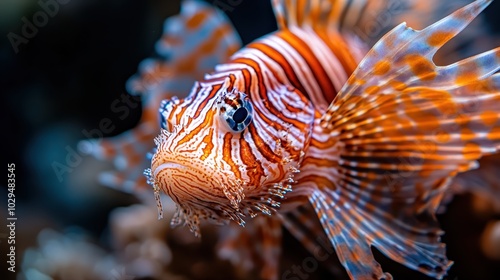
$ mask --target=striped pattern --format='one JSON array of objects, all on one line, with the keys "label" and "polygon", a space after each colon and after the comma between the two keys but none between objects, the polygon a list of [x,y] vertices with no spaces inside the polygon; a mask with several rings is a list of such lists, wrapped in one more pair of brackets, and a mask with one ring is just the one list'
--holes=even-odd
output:
[{"label": "striped pattern", "polygon": [[[310,1],[302,0],[272,0],[278,24],[281,29],[287,29],[291,27],[300,27],[304,29],[312,29],[317,32],[337,32],[354,33],[366,43],[373,45],[383,35],[402,22],[406,22],[414,28],[424,28],[438,20],[445,14],[463,6],[472,1],[466,0],[447,1],[421,0],[315,0]],[[485,27],[475,23],[475,28],[467,31],[477,35],[486,36],[484,31]],[[458,41],[462,43],[467,42],[460,39]],[[469,35],[467,39],[473,39]],[[449,49],[455,51],[457,49]]]},{"label": "striped pattern", "polygon": [[[342,18],[342,11],[350,5],[350,1],[275,1],[275,8],[281,29],[249,45],[232,56],[229,62],[217,66],[216,71],[194,86],[189,97],[162,109],[166,129],[156,138],[157,150],[152,160],[150,181],[169,195],[179,205],[173,225],[184,223],[198,236],[201,218],[223,223],[231,219],[243,226],[246,216],[254,217],[258,211],[270,215],[282,202],[287,209],[301,197],[307,197],[315,211],[342,264],[353,279],[390,279],[373,257],[369,246],[374,245],[391,259],[436,278],[442,278],[451,264],[446,257],[444,245],[438,241],[441,235],[434,214],[453,176],[475,166],[475,160],[485,154],[496,152],[500,138],[498,131],[500,117],[498,76],[492,75],[500,66],[497,49],[445,67],[436,67],[431,59],[437,50],[466,26],[490,1],[478,1],[420,32],[407,29],[404,24],[397,27],[374,46],[363,61],[350,50],[360,47],[326,26]],[[244,93],[252,103],[254,110],[252,123],[242,132],[234,133],[224,123],[224,106],[237,103]],[[310,229],[307,222],[302,230],[290,221],[294,214],[280,216],[297,237]],[[434,142],[433,150],[422,152],[423,143]],[[331,4],[324,15],[319,14],[324,3]],[[464,111],[472,102],[478,106],[475,110]],[[460,130],[451,130],[456,123],[463,126]],[[312,249],[311,241],[305,237],[304,243]],[[429,134],[437,129],[447,133]],[[302,13],[316,15],[308,19]],[[399,159],[417,160],[405,163]]]},{"label": "striped pattern", "polygon": [[[362,52],[353,54],[351,50],[363,50],[364,46],[353,40],[346,39],[338,34],[314,33],[295,27],[290,28],[260,39],[241,50],[232,58],[232,66],[219,66],[216,70],[229,70],[250,69],[243,75],[254,76],[255,81],[262,80],[262,73],[270,73],[271,78],[267,78],[280,86],[287,85],[298,95],[311,101],[321,113],[331,102],[363,56]],[[266,99],[267,95],[277,94],[272,89],[266,88],[261,85],[252,97],[253,102],[258,103]],[[241,88],[247,92],[252,92],[252,87]],[[270,114],[280,117],[276,111],[269,111]],[[233,65],[237,62],[241,65]]]},{"label": "striped pattern", "polygon": [[408,9],[416,2],[412,0],[399,3],[395,3],[395,1],[387,0],[318,0],[311,1],[301,0],[273,0],[273,5],[278,24],[281,29],[286,29],[293,26],[312,28],[315,30],[330,31],[336,32],[343,29],[352,31],[367,24],[367,19],[373,21],[372,15],[378,15],[388,10],[397,6],[399,14]]},{"label": "striped pattern", "polygon": [[[151,172],[153,184],[160,186],[179,206],[178,217],[174,224],[186,222],[195,233],[199,234],[198,219],[207,217],[218,222],[232,219],[244,225],[244,216],[259,211],[268,214],[281,198],[292,189],[294,175],[298,170],[310,140],[314,119],[320,116],[318,109],[325,110],[347,78],[348,74],[354,70],[358,59],[349,52],[351,42],[345,41],[338,35],[326,40],[320,36],[294,27],[263,38],[249,45],[234,55],[228,63],[218,65],[215,72],[206,76],[205,80],[196,84],[187,98],[179,101],[177,105],[167,102],[169,108],[162,108],[162,115],[166,122],[165,129],[157,139],[157,151],[152,159]],[[241,133],[235,133],[227,128],[223,115],[225,106],[229,103],[234,103],[244,92],[253,105],[253,123]],[[307,47],[312,41],[316,44],[315,48]],[[316,59],[321,56],[327,59]]]},{"label": "striped pattern", "polygon": [[[422,31],[415,31],[402,24],[386,35],[370,51],[344,86],[319,122],[320,127],[334,140],[332,144],[338,151],[325,161],[325,153],[321,147],[329,138],[309,147],[300,177],[308,171],[307,160],[314,158],[309,177],[296,179],[305,184],[316,181],[315,189],[309,197],[324,228],[335,246],[340,259],[353,279],[377,279],[389,277],[374,260],[369,246],[374,246],[393,260],[433,277],[442,278],[451,264],[446,258],[444,245],[439,240],[442,233],[435,219],[435,213],[453,177],[459,173],[477,167],[476,160],[485,155],[497,152],[500,145],[500,99],[499,76],[494,74],[500,67],[500,49],[495,49],[447,66],[438,67],[431,61],[437,50],[458,33],[488,5],[490,1],[477,1]],[[325,172],[323,176],[312,177],[321,167]],[[328,166],[334,168],[328,175]]]},{"label": "striped pattern", "polygon": [[[157,122],[162,126],[146,177],[153,188],[161,218],[160,190],[167,193],[178,206],[172,225],[187,224],[197,236],[201,220],[206,219],[221,225],[233,220],[242,226],[247,222],[246,232],[233,227],[220,238],[219,255],[246,269],[254,265],[262,268],[261,279],[276,279],[281,235],[280,222],[314,254],[317,248],[315,236],[327,235],[347,272],[353,279],[390,279],[371,255],[370,246],[374,245],[391,259],[436,278],[443,277],[449,265],[434,214],[453,176],[476,166],[475,160],[484,154],[496,152],[499,142],[499,107],[500,77],[492,74],[499,66],[499,49],[444,67],[436,67],[432,61],[434,53],[471,21],[490,1],[479,1],[421,32],[416,32],[401,25],[384,37],[361,62],[373,40],[399,18],[391,12],[395,1],[359,0],[274,0],[274,7],[280,30],[249,45],[227,60],[241,44],[224,15],[202,2],[184,1],[180,15],[166,21],[164,35],[157,45],[161,60],[146,59],[140,66],[140,73],[129,80],[127,87],[130,92],[144,94],[145,114],[137,129],[95,145],[94,155],[115,160],[118,171],[102,175],[103,183],[135,192],[145,184],[138,167],[147,165],[149,160],[144,155],[152,149],[151,140],[158,132]],[[253,108],[253,122],[240,133],[227,127],[225,110],[238,107],[242,98],[248,98]],[[407,1],[401,12],[422,1]],[[201,77],[219,63],[214,73]],[[283,213],[272,215],[280,205]],[[194,81],[199,79],[190,93],[186,95]],[[360,36],[365,42],[360,42],[353,34]],[[255,216],[260,212],[271,216]],[[256,218],[248,222],[247,216]]]},{"label": "striped pattern", "polygon": [[163,34],[156,46],[156,52],[159,58],[144,60],[139,66],[139,72],[127,81],[127,90],[132,94],[142,94],[143,115],[138,125],[133,129],[114,137],[86,141],[82,141],[81,146],[85,151],[100,159],[112,162],[114,169],[100,174],[98,179],[102,184],[143,197],[145,192],[149,193],[150,190],[142,171],[150,164],[150,153],[154,146],[153,140],[159,131],[158,125],[159,121],[158,108],[162,100],[174,96],[185,97],[193,83],[213,68],[216,64],[224,61],[242,45],[236,32],[225,15],[213,7],[203,2],[191,0],[186,0],[182,2],[180,14],[169,18],[165,21]]}]

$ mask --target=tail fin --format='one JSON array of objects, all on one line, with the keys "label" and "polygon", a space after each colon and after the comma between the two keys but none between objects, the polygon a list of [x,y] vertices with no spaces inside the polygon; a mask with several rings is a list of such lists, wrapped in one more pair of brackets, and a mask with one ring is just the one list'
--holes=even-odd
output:
[{"label": "tail fin", "polygon": [[320,124],[337,142],[339,152],[335,190],[323,189],[313,192],[310,199],[343,264],[353,279],[370,279],[387,277],[373,257],[369,246],[376,246],[383,254],[400,263],[433,277],[442,278],[451,264],[446,258],[444,244],[440,243],[440,232],[435,216],[436,210],[453,177],[478,166],[476,161],[484,155],[496,153],[500,147],[500,75],[495,73],[500,67],[500,47],[447,66],[437,67],[432,60],[437,50],[467,26],[492,0],[478,0],[421,31],[416,31],[401,24],[386,35],[374,46],[348,80],[328,109]]},{"label": "tail fin", "polygon": [[164,33],[156,45],[156,50],[160,59],[146,59],[141,63],[138,74],[129,79],[127,86],[128,91],[133,94],[142,94],[143,100],[143,115],[137,127],[120,135],[108,139],[83,141],[80,146],[84,152],[88,152],[98,158],[113,161],[115,166],[115,170],[102,173],[99,178],[102,184],[129,192],[136,192],[141,191],[148,187],[146,180],[142,173],[150,162],[146,155],[154,148],[154,138],[158,133],[160,126],[158,110],[161,100],[176,96],[180,97],[187,96],[194,82],[202,78],[205,73],[212,71],[216,64],[225,62],[241,45],[239,37],[226,16],[220,11],[211,6],[200,1],[190,0],[183,0],[181,7],[181,11],[179,15],[166,19],[164,26]]}]

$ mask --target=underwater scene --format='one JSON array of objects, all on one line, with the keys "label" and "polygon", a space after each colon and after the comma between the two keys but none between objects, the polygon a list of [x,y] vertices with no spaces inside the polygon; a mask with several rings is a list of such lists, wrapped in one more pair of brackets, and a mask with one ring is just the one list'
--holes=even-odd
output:
[{"label": "underwater scene", "polygon": [[397,279],[500,280],[500,52],[500,0],[148,0],[2,0],[0,8],[0,86],[2,125],[1,157],[4,170],[0,191],[0,279],[24,280],[210,280]]}]

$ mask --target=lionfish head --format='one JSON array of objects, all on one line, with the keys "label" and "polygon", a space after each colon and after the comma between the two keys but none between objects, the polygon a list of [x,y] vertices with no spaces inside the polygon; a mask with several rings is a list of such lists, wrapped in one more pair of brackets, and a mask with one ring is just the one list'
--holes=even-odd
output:
[{"label": "lionfish head", "polygon": [[218,224],[225,224],[231,219],[242,225],[246,216],[254,217],[259,212],[271,215],[286,193],[292,190],[293,177],[298,171],[310,134],[313,112],[301,113],[307,107],[294,102],[293,98],[273,102],[289,108],[295,105],[294,119],[290,118],[276,108],[276,115],[270,115],[269,110],[272,105],[266,100],[255,101],[251,99],[251,94],[238,90],[228,78],[209,80],[195,84],[190,95],[184,99],[173,98],[162,102],[160,112],[162,130],[159,136],[155,138],[156,150],[152,158],[151,167],[145,173],[156,192],[163,190],[177,204],[177,210],[172,221],[172,225],[186,224],[198,236],[200,220],[208,220]]}]

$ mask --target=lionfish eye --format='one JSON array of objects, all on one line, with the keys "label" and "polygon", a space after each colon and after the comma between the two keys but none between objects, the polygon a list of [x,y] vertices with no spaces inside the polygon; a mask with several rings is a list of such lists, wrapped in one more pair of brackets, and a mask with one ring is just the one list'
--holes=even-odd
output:
[{"label": "lionfish eye", "polygon": [[222,111],[222,117],[232,131],[236,132],[240,132],[244,130],[251,122],[253,117],[253,109],[252,105],[244,93],[240,93],[238,97],[231,98],[231,96],[226,96],[222,104],[221,113]]}]

